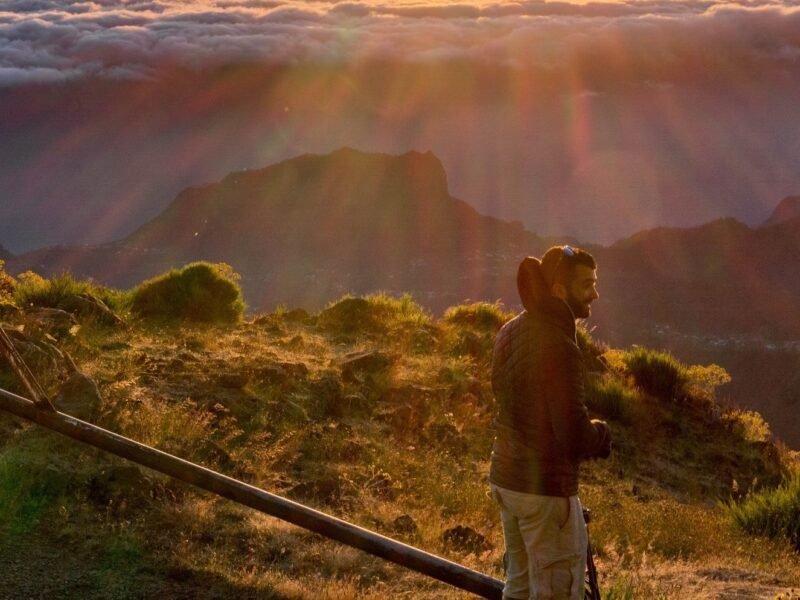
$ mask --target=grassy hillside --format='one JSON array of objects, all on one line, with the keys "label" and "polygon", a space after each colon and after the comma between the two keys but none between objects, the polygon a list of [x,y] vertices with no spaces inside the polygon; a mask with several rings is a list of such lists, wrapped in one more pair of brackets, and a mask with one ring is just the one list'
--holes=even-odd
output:
[{"label": "grassy hillside", "polygon": [[[436,319],[407,297],[345,297],[315,315],[286,308],[221,325],[138,315],[129,294],[98,291],[125,322],[115,322],[84,312],[58,327],[63,315],[39,310],[36,303],[52,297],[46,280],[35,280],[37,293],[19,283],[0,316],[35,371],[64,408],[106,428],[501,578],[503,545],[499,517],[486,491],[494,406],[489,381],[492,339],[508,314],[493,304],[455,306]],[[131,598],[461,598],[469,595],[97,451],[5,414],[0,414],[0,561],[9,566],[0,580],[0,597]],[[591,368],[587,398],[593,414],[610,420],[615,447],[611,460],[590,463],[583,468],[581,498],[593,511],[591,530],[606,598],[787,598],[800,580],[800,555],[786,531],[741,527],[728,502],[792,493],[793,456],[770,439],[768,427],[758,415],[719,405],[713,393],[727,375],[716,366],[685,366],[672,357],[645,349],[607,349],[583,330],[580,341]],[[99,386],[100,398],[68,373],[66,354]],[[12,375],[0,367],[0,386],[15,389]]]}]

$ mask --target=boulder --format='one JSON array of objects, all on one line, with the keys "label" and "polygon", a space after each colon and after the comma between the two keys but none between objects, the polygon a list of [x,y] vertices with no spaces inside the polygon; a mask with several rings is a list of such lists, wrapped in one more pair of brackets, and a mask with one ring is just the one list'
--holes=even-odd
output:
[{"label": "boulder", "polygon": [[90,480],[88,494],[89,499],[100,505],[119,509],[124,506],[143,506],[155,496],[154,481],[143,473],[138,467],[131,465],[118,465],[107,468]]},{"label": "boulder", "polygon": [[40,307],[29,307],[24,310],[24,318],[35,328],[49,332],[57,336],[62,337],[70,333],[73,327],[77,326],[78,322],[74,316],[68,312],[60,309]]},{"label": "boulder", "polygon": [[397,517],[392,521],[391,526],[392,531],[398,534],[411,535],[418,533],[418,526],[412,517],[406,513]]},{"label": "boulder", "polygon": [[491,544],[487,540],[484,536],[469,526],[458,525],[444,531],[442,535],[442,541],[445,547],[453,551],[467,554],[471,553],[480,554],[492,548]]},{"label": "boulder", "polygon": [[102,397],[96,384],[93,380],[79,371],[74,371],[62,385],[54,401],[56,408],[78,419],[90,421],[96,414],[102,402]]},{"label": "boulder", "polygon": [[14,304],[7,302],[0,301],[0,320],[4,320],[11,321],[16,320],[22,316],[22,310]]},{"label": "boulder", "polygon": [[232,373],[224,373],[218,376],[217,383],[222,387],[233,389],[240,389],[245,387],[250,381],[250,375],[245,372],[234,372]]},{"label": "boulder", "polygon": [[357,383],[363,382],[363,374],[374,374],[387,369],[394,363],[393,359],[387,354],[375,351],[370,352],[360,352],[350,353],[346,355],[340,364],[343,379],[348,382]]},{"label": "boulder", "polygon": [[117,315],[101,300],[90,294],[83,293],[69,295],[62,299],[58,304],[60,308],[77,316],[84,318],[91,318],[104,325],[115,326],[125,326],[124,321]]},{"label": "boulder", "polygon": [[270,364],[256,369],[253,374],[254,380],[260,383],[271,385],[282,385],[287,381],[289,377],[286,371],[278,365]]}]

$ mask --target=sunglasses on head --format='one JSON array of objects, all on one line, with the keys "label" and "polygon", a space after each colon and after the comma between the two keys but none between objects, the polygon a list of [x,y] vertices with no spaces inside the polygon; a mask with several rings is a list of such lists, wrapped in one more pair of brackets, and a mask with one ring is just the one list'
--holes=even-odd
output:
[{"label": "sunglasses on head", "polygon": [[561,263],[564,256],[571,257],[575,256],[577,252],[570,245],[566,245],[562,247],[562,248],[552,272],[554,279],[559,268]]}]

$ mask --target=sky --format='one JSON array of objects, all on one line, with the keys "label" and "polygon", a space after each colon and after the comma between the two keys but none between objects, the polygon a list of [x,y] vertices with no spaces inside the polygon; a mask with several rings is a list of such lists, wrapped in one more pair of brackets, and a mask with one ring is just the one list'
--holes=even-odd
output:
[{"label": "sky", "polygon": [[719,2],[696,0],[633,0],[618,2],[355,2],[256,0],[176,1],[98,1],[8,0],[0,4],[0,244],[16,252],[51,244],[104,242],[123,236],[162,210],[183,187],[217,179],[234,170],[259,167],[300,154],[326,152],[345,145],[376,152],[434,151],[447,170],[451,192],[486,213],[521,222],[537,233],[577,236],[580,240],[606,243],[657,225],[687,226],[730,215],[756,226],[785,195],[800,194],[800,1]]}]

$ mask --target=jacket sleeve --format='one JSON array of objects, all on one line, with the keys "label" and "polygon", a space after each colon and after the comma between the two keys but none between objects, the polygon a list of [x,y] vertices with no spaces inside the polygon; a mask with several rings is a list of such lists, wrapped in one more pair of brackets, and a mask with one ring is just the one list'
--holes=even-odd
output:
[{"label": "jacket sleeve", "polygon": [[583,459],[609,456],[611,440],[608,426],[604,421],[590,420],[584,399],[585,396],[582,357],[578,348],[564,344],[555,346],[545,353],[545,370],[548,410],[552,429],[556,442],[572,457]]}]

